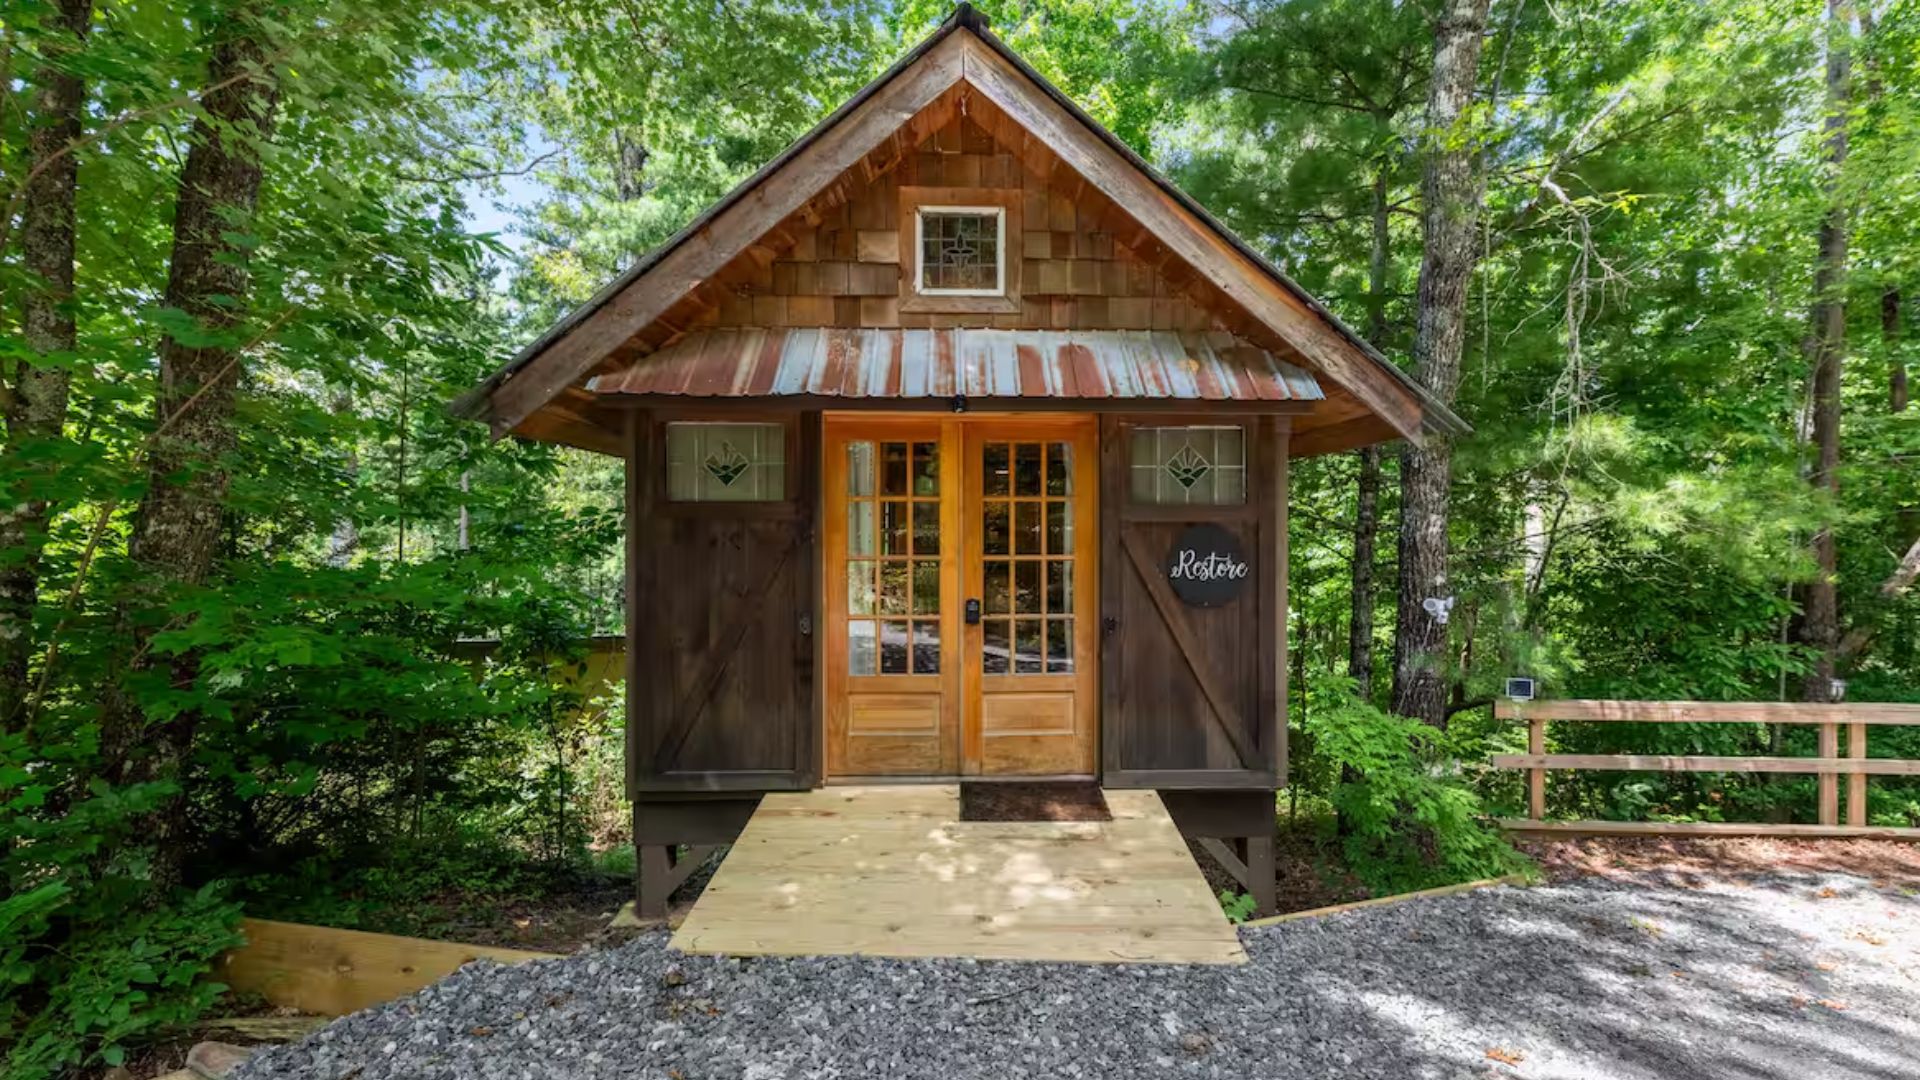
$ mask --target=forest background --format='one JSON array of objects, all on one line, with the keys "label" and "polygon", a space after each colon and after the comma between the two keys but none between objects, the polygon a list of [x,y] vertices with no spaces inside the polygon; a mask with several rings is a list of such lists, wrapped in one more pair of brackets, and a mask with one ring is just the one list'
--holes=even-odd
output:
[{"label": "forest background", "polygon": [[[417,931],[444,903],[535,896],[631,874],[619,794],[619,695],[581,695],[571,675],[594,637],[621,631],[619,462],[485,435],[444,405],[812,125],[949,14],[940,0],[434,0],[14,0],[0,19],[0,677],[0,1072],[30,1078],[108,1064],[217,1004],[208,960],[232,942],[239,912]],[[980,5],[1014,49],[1463,414],[1476,431],[1455,443],[1314,458],[1296,468],[1292,507],[1293,766],[1281,826],[1311,836],[1331,867],[1381,891],[1479,875],[1516,858],[1481,820],[1523,805],[1519,779],[1485,770],[1486,754],[1524,746],[1489,710],[1504,677],[1530,674],[1554,697],[1920,701],[1920,410],[1909,406],[1920,270],[1920,5],[1908,0],[993,0]],[[1628,819],[1807,819],[1813,779],[1597,773],[1552,786],[1555,813]],[[1598,752],[1812,753],[1812,733],[1753,725],[1606,725],[1556,736],[1561,749]],[[1871,821],[1920,825],[1920,786],[1875,781]],[[1875,754],[1920,758],[1920,736],[1894,733]],[[1421,614],[1427,597],[1452,598],[1445,621]]]}]

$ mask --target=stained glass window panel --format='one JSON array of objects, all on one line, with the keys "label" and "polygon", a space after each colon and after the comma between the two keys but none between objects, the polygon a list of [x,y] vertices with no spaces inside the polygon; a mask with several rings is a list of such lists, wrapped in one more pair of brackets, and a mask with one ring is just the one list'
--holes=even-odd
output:
[{"label": "stained glass window panel", "polygon": [[780,501],[785,499],[785,428],[778,424],[679,422],[666,425],[669,500],[679,502],[751,502]]},{"label": "stained glass window panel", "polygon": [[1159,505],[1239,505],[1245,503],[1245,432],[1240,426],[1196,426],[1192,427],[1139,427],[1132,432],[1130,451],[1131,492],[1134,502]]},{"label": "stained glass window panel", "polygon": [[1004,216],[999,208],[923,208],[918,215],[920,272],[919,287],[922,292],[997,295],[1003,291],[1001,277]]}]

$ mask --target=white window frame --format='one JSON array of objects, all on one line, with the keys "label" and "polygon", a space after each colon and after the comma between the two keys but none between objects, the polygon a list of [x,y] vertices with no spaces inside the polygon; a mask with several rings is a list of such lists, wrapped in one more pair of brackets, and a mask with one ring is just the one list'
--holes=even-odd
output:
[{"label": "white window frame", "polygon": [[[1005,297],[1007,284],[1006,208],[998,205],[923,205],[915,207],[913,248],[915,269],[914,276],[915,292],[924,296]],[[996,227],[996,271],[997,287],[988,289],[933,288],[925,285],[924,218],[927,213],[970,214],[993,217]]]}]

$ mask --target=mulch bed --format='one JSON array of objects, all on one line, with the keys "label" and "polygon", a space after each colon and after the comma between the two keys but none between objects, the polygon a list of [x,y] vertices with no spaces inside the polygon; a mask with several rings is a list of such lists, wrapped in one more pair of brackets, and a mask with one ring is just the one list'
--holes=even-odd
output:
[{"label": "mulch bed", "polygon": [[1881,887],[1920,887],[1920,843],[1858,839],[1795,840],[1758,838],[1593,837],[1552,840],[1522,840],[1516,845],[1538,862],[1548,880],[1562,882],[1587,877],[1648,881],[1697,888],[1711,881],[1749,881],[1763,876],[1797,872],[1857,874]]},{"label": "mulch bed", "polygon": [[[1323,835],[1315,821],[1303,818],[1292,822],[1284,815],[1277,817],[1275,839],[1276,890],[1277,914],[1305,911],[1373,897],[1369,889],[1347,868],[1340,854],[1337,841]],[[1243,887],[1198,844],[1190,842],[1188,846],[1213,892],[1243,893]]]},{"label": "mulch bed", "polygon": [[968,822],[1010,822],[1031,821],[1064,822],[1111,821],[1111,815],[1097,783],[1089,781],[1061,782],[1011,782],[965,783],[961,785],[961,820]]}]

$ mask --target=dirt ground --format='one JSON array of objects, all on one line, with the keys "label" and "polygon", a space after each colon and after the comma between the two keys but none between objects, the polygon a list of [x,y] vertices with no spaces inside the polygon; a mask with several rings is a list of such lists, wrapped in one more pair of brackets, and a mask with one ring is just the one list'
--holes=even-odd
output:
[{"label": "dirt ground", "polygon": [[1797,871],[1847,873],[1868,877],[1878,887],[1920,887],[1920,843],[1880,840],[1783,840],[1760,838],[1713,838],[1612,837],[1522,841],[1518,846],[1538,862],[1548,880],[1561,881],[1587,876],[1658,881],[1662,883],[1698,887],[1713,881],[1743,882],[1769,874]]},{"label": "dirt ground", "polygon": [[625,881],[603,885],[585,886],[550,895],[497,901],[477,901],[450,896],[440,905],[441,913],[432,937],[467,943],[539,951],[570,953],[589,943],[599,941],[609,922],[622,904],[633,898],[633,886]]},{"label": "dirt ground", "polygon": [[[1275,833],[1275,853],[1278,913],[1301,911],[1370,898],[1372,894],[1346,867],[1334,842],[1322,839],[1313,825],[1305,823],[1292,827],[1281,817]],[[1241,887],[1198,843],[1190,843],[1189,847],[1212,891],[1217,895],[1222,891],[1241,892]]]}]

